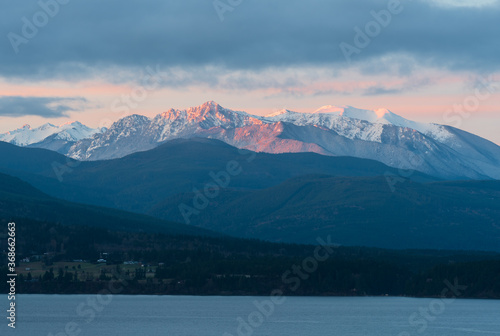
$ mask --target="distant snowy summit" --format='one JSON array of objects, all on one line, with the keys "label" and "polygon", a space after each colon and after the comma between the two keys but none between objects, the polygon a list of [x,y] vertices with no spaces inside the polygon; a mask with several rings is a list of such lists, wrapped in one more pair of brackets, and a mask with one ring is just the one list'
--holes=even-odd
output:
[{"label": "distant snowy summit", "polygon": [[8,142],[20,146],[27,146],[41,142],[51,136],[55,139],[59,140],[75,142],[79,140],[92,137],[94,134],[99,133],[104,130],[98,129],[93,129],[86,126],[77,121],[74,121],[58,126],[48,123],[36,128],[31,128],[31,126],[27,124],[20,128],[6,133],[0,134],[0,141]]},{"label": "distant snowy summit", "polygon": [[80,160],[98,160],[118,158],[140,151],[149,150],[171,139],[200,137],[218,139],[236,147],[259,152],[278,153],[313,152],[325,155],[355,157],[373,159],[394,167],[404,169],[415,169],[431,175],[446,178],[500,179],[500,147],[485,139],[458,129],[448,126],[415,122],[404,118],[385,109],[365,110],[347,106],[324,106],[312,113],[302,113],[284,110],[265,116],[259,116],[224,108],[215,102],[210,101],[198,106],[183,110],[171,109],[152,118],[139,115],[131,115],[117,121],[107,129],[97,130],[75,123],[58,127],[48,124],[32,131],[29,127],[0,135],[0,140],[11,142],[19,145],[51,149]]}]

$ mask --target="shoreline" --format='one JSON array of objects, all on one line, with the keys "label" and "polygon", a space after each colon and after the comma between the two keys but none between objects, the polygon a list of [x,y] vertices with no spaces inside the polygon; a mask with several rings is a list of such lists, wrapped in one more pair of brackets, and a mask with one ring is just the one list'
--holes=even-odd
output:
[{"label": "shoreline", "polygon": [[[282,297],[305,298],[393,298],[416,299],[431,299],[454,300],[477,300],[500,301],[500,298],[472,297],[451,297],[429,296],[382,295],[304,295],[282,295]],[[215,298],[220,297],[233,297],[237,298],[246,297],[269,297],[269,295],[259,294],[223,295],[225,294],[145,294],[131,294],[111,294],[114,296],[129,296],[134,297],[139,296],[162,297],[201,297],[199,298],[211,297]],[[103,294],[98,292],[96,293],[17,293],[16,296],[37,296],[35,295],[44,296],[84,296],[101,295]],[[5,295],[8,293],[0,293]]]}]

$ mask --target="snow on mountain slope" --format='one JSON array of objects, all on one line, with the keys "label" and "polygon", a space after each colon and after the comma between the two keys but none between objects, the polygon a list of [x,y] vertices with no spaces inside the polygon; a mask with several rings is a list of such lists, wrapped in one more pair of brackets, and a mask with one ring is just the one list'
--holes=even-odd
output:
[{"label": "snow on mountain slope", "polygon": [[147,117],[139,115],[131,115],[117,121],[108,129],[104,132],[95,134],[92,138],[84,139],[74,144],[69,151],[71,157],[81,160],[103,160],[113,158],[121,157],[134,152],[152,149],[158,145],[150,131],[151,119]]},{"label": "snow on mountain slope", "polygon": [[[359,109],[349,106],[344,106],[340,107],[329,105],[320,108],[311,114],[294,112],[286,110],[264,117],[268,120],[272,122],[280,121],[293,123],[297,125],[316,125],[326,127],[336,131],[340,134],[349,138],[380,142],[381,125],[392,125],[412,129],[431,137],[440,142],[452,137],[443,125],[421,123],[409,120],[395,114],[386,109],[368,110]],[[353,126],[353,119],[368,122],[368,128],[365,123],[358,123]]]},{"label": "snow on mountain slope", "polygon": [[61,140],[71,142],[75,142],[79,140],[92,137],[95,134],[100,132],[102,130],[92,129],[84,125],[77,121],[68,123],[58,126],[48,123],[36,128],[32,129],[30,125],[24,125],[22,128],[9,132],[0,135],[0,141],[8,142],[20,146],[27,146],[41,142],[50,136],[55,135],[53,140]]}]

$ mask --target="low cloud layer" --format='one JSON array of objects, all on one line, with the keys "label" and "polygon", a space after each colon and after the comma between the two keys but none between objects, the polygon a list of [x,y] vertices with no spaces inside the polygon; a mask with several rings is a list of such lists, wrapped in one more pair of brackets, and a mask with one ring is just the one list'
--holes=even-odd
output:
[{"label": "low cloud layer", "polygon": [[81,110],[75,105],[80,105],[86,103],[85,98],[68,98],[46,97],[33,97],[7,96],[0,97],[0,116],[12,117],[35,116],[39,116],[47,118],[56,118],[68,116],[68,112]]}]

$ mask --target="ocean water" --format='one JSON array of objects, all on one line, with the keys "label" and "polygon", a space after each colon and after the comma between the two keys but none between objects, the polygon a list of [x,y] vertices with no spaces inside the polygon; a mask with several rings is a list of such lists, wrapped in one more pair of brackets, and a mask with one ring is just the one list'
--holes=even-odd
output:
[{"label": "ocean water", "polygon": [[500,335],[500,301],[490,300],[453,300],[376,297],[353,298],[349,297],[205,297],[179,296],[109,296],[87,295],[18,295],[16,307],[16,329],[8,328],[6,295],[2,301],[3,315],[0,335],[53,336],[87,336],[114,335],[118,336],[137,335],[152,336],[177,335],[181,336],[280,335],[314,336],[321,335],[360,336],[400,336],[421,335],[444,336],[481,335]]}]

